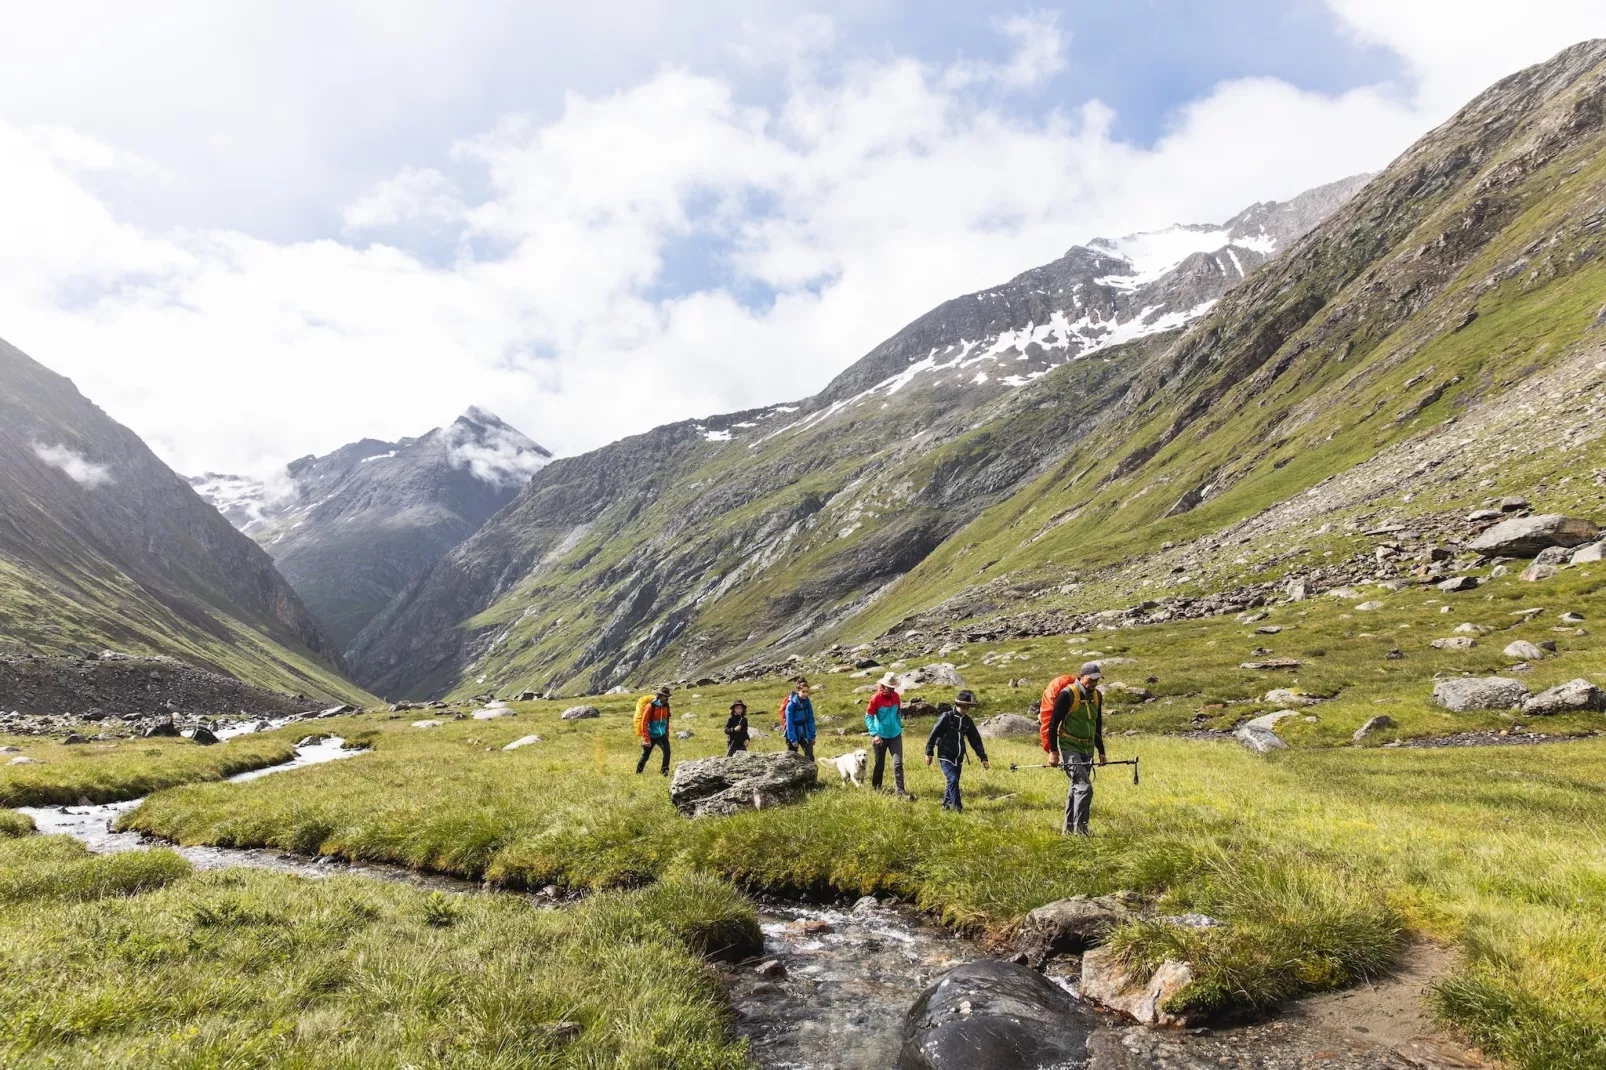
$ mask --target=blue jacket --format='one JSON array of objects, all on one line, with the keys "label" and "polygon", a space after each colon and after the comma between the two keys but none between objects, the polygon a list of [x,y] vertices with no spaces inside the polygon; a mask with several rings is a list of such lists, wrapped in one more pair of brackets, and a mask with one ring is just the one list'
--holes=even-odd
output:
[{"label": "blue jacket", "polygon": [[816,738],[815,720],[811,700],[794,692],[790,695],[786,708],[786,717],[785,737],[788,743],[811,742]]}]

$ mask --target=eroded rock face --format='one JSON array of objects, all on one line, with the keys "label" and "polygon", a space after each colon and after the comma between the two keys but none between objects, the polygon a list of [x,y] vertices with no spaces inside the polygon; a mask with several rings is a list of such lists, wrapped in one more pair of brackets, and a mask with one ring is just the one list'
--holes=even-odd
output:
[{"label": "eroded rock face", "polygon": [[907,1015],[898,1070],[1037,1070],[1046,1066],[1073,1070],[1087,1066],[1087,1038],[1097,1025],[1093,1015],[1052,982],[1024,966],[993,960],[980,960],[957,967],[924,991]]},{"label": "eroded rock face", "polygon": [[978,729],[983,738],[1004,738],[1022,736],[1034,736],[1039,734],[1039,721],[1017,714],[1004,713],[988,718],[979,723]]},{"label": "eroded rock face", "polygon": [[1192,969],[1184,963],[1166,961],[1146,980],[1140,980],[1113,949],[1100,947],[1090,950],[1083,956],[1081,992],[1084,999],[1090,999],[1148,1025],[1186,1025],[1186,1017],[1165,1009],[1165,1004],[1193,981]]},{"label": "eroded rock face", "polygon": [[1488,709],[1508,709],[1521,704],[1529,695],[1528,689],[1521,681],[1498,677],[1455,678],[1438,681],[1433,690],[1434,701],[1442,707],[1459,712]]},{"label": "eroded rock face", "polygon": [[1542,515],[1512,519],[1495,525],[1471,541],[1468,548],[1484,553],[1524,557],[1533,557],[1549,547],[1575,547],[1595,540],[1601,534],[1594,521],[1555,514]]},{"label": "eroded rock face", "polygon": [[1033,910],[1028,914],[1015,944],[1017,951],[1025,954],[1030,964],[1039,968],[1051,955],[1081,952],[1104,938],[1110,930],[1133,916],[1131,912],[1121,900],[1113,896],[1097,897],[1077,896],[1044,905]]},{"label": "eroded rock face", "polygon": [[1532,715],[1544,715],[1576,711],[1606,711],[1606,692],[1587,679],[1579,678],[1550,689],[1532,697],[1523,704],[1523,712]]},{"label": "eroded rock face", "polygon": [[691,817],[723,816],[747,809],[760,809],[797,800],[818,785],[818,769],[815,763],[789,752],[769,753],[739,752],[729,756],[719,756],[683,762],[676,767],[670,787],[670,800],[682,814]]}]

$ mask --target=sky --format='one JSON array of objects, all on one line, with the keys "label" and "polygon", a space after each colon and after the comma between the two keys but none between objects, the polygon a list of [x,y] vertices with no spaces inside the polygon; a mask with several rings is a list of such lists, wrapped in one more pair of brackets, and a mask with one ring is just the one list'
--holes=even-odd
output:
[{"label": "sky", "polygon": [[1600,0],[1133,0],[1032,5],[930,1],[594,0],[586,4],[292,0],[270,5],[66,0],[10,10],[0,56],[0,336],[64,375],[182,472],[257,472],[361,438],[418,435],[479,404],[562,456],[662,423],[802,398],[934,304],[1005,280],[1096,236],[1225,219],[1246,206],[1381,166],[1496,79],[1606,30]]}]

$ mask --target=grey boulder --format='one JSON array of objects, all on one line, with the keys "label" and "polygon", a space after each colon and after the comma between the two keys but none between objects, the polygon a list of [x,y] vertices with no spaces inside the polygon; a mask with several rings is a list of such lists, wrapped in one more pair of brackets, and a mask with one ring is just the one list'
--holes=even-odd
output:
[{"label": "grey boulder", "polygon": [[978,960],[953,969],[926,989],[906,1015],[898,1070],[1037,1070],[1050,1067],[1074,1070],[1088,1066],[1088,1036],[1098,1027],[1094,1015],[1054,983],[1022,965],[994,960]]},{"label": "grey boulder", "polygon": [[1249,750],[1262,754],[1286,748],[1287,744],[1275,734],[1275,725],[1282,720],[1299,715],[1293,710],[1282,710],[1255,718],[1238,727],[1234,733],[1234,737]]},{"label": "grey boulder", "polygon": [[1549,547],[1572,547],[1591,542],[1599,537],[1599,528],[1593,521],[1556,514],[1541,515],[1511,519],[1495,525],[1479,535],[1468,544],[1469,548],[1486,554],[1522,557],[1533,557]]},{"label": "grey boulder", "polygon": [[577,705],[565,709],[559,717],[563,720],[589,719],[601,717],[601,711],[596,707],[588,705]]},{"label": "grey boulder", "polygon": [[1391,728],[1397,727],[1397,723],[1387,715],[1379,715],[1371,718],[1353,733],[1352,742],[1358,742],[1378,731]]},{"label": "grey boulder", "polygon": [[1039,734],[1039,721],[1017,714],[1003,713],[983,720],[978,726],[979,733],[986,738],[1002,738],[1024,736],[1034,736]]},{"label": "grey boulder", "polygon": [[1467,576],[1458,576],[1440,582],[1436,585],[1439,590],[1451,593],[1474,590],[1479,586],[1478,581],[1475,577]]},{"label": "grey boulder", "polygon": [[1508,709],[1519,705],[1530,696],[1528,689],[1521,681],[1497,677],[1455,678],[1438,681],[1433,690],[1434,701],[1440,706],[1457,712],[1491,709],[1495,710]]},{"label": "grey boulder", "polygon": [[1029,964],[1038,968],[1049,958],[1056,954],[1081,952],[1101,941],[1114,927],[1131,918],[1132,914],[1119,898],[1108,896],[1095,898],[1076,896],[1037,907],[1027,915],[1015,944],[1016,951],[1026,954]]},{"label": "grey boulder", "polygon": [[749,809],[760,809],[801,799],[810,790],[818,786],[818,769],[815,763],[789,752],[739,752],[729,756],[718,756],[683,762],[677,766],[670,787],[670,801],[683,814],[690,817],[723,816]]},{"label": "grey boulder", "polygon": [[1600,562],[1606,554],[1606,541],[1598,541],[1575,549],[1569,561],[1574,564]]},{"label": "grey boulder", "polygon": [[1606,692],[1587,679],[1579,678],[1550,689],[1532,697],[1523,704],[1523,712],[1532,715],[1546,715],[1574,711],[1606,711]]},{"label": "grey boulder", "polygon": [[1145,979],[1128,965],[1114,948],[1098,947],[1084,955],[1082,963],[1081,990],[1083,997],[1126,1015],[1146,1025],[1186,1025],[1186,1017],[1168,1008],[1168,1002],[1190,985],[1195,977],[1187,963],[1166,960]]},{"label": "grey boulder", "polygon": [[1526,640],[1516,640],[1507,645],[1503,651],[1503,656],[1523,661],[1537,661],[1545,658],[1547,652],[1538,646]]}]

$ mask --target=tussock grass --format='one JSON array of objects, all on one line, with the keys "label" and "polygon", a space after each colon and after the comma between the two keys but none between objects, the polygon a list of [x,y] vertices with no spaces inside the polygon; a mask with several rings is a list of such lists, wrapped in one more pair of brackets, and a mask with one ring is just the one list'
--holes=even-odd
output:
[{"label": "tussock grass", "polygon": [[[77,843],[54,837],[0,842],[0,888],[29,884],[31,871],[49,872],[23,897],[0,894],[0,1064],[19,1067],[380,1066],[532,1068],[746,1068],[745,1044],[730,1038],[719,981],[697,955],[700,940],[728,925],[757,927],[752,911],[731,888],[705,878],[669,879],[647,891],[609,893],[565,912],[542,910],[517,897],[482,895],[444,896],[360,878],[314,880],[246,869],[190,875],[186,862],[166,850],[87,858]],[[164,871],[161,885],[104,879],[142,866]],[[102,871],[99,883],[81,879],[86,863]]]},{"label": "tussock grass", "polygon": [[21,748],[23,755],[41,760],[42,764],[0,766],[0,807],[73,805],[84,799],[97,804],[136,798],[171,786],[198,781],[215,780],[286,761],[294,756],[295,729],[237,737],[223,744],[201,746],[184,739],[138,739],[66,745],[33,737],[0,737],[0,742]]},{"label": "tussock grass", "polygon": [[13,904],[36,900],[86,901],[121,895],[131,895],[155,889],[187,875],[191,867],[181,856],[169,850],[142,851],[111,855],[92,855],[82,843],[65,836],[32,836],[0,842],[0,903]]},{"label": "tussock grass", "polygon": [[36,830],[32,821],[28,816],[9,809],[0,809],[0,839],[27,836]]},{"label": "tussock grass", "polygon": [[[605,698],[597,721],[561,722],[561,703],[519,704],[515,717],[417,731],[403,721],[377,721],[371,756],[358,763],[303,769],[243,785],[195,784],[160,793],[126,818],[125,825],[183,841],[262,846],[408,864],[517,887],[554,883],[586,889],[636,888],[689,872],[713,875],[752,891],[901,895],[972,933],[1005,933],[1034,906],[1062,897],[1129,889],[1154,898],[1163,913],[1203,912],[1229,924],[1200,932],[1139,924],[1114,937],[1146,963],[1181,954],[1200,978],[1187,999],[1201,1011],[1272,1004],[1293,994],[1341,986],[1386,971],[1405,933],[1468,943],[1472,968],[1446,987],[1441,1006],[1450,1019],[1523,1066],[1523,1038],[1571,1021],[1575,1031],[1606,1027],[1606,1001],[1583,979],[1599,975],[1582,949],[1606,942],[1606,793],[1606,739],[1527,747],[1413,750],[1360,747],[1298,749],[1261,759],[1232,743],[1111,734],[1111,757],[1142,754],[1144,781],[1135,788],[1122,770],[1099,777],[1093,839],[1065,839],[1056,831],[1066,788],[1062,773],[1006,768],[1042,760],[1034,741],[989,741],[993,770],[967,769],[965,815],[938,812],[939,774],[920,763],[922,722],[908,725],[909,781],[916,803],[830,785],[797,805],[713,820],[686,821],[670,807],[663,778],[633,773],[636,751],[624,698]],[[722,752],[716,719],[737,689],[710,687],[681,697],[696,738],[674,743],[677,760]],[[857,720],[823,722],[819,753],[829,756],[861,742],[830,733]],[[847,704],[846,688],[829,679],[821,717]],[[1483,1016],[1502,993],[1514,1024],[1497,1027]],[[1552,932],[1559,918],[1570,919],[1574,942],[1514,935]],[[499,747],[534,730],[546,742],[509,753]],[[747,684],[747,700],[760,710],[759,689]],[[772,735],[754,749],[779,749]]]}]

